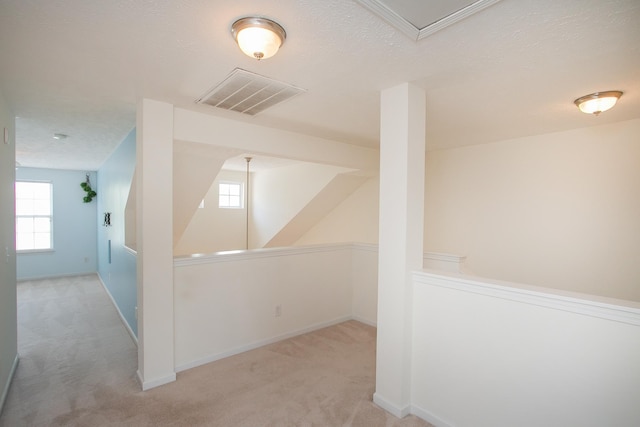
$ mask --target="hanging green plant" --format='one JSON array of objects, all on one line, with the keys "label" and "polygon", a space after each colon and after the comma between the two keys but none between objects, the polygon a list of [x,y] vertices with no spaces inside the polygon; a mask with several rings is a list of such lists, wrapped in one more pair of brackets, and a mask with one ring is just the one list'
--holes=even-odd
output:
[{"label": "hanging green plant", "polygon": [[86,192],[86,194],[83,198],[83,203],[88,203],[92,201],[93,197],[94,197],[98,194],[92,189],[90,182],[89,175],[88,173],[86,176],[86,181],[81,183],[80,185],[82,189]]}]

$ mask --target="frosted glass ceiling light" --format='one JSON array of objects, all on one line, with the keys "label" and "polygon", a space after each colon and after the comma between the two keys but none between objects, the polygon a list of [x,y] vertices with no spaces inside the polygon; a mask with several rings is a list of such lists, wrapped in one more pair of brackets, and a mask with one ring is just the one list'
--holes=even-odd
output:
[{"label": "frosted glass ceiling light", "polygon": [[623,93],[620,91],[606,91],[604,92],[598,92],[581,97],[575,100],[574,102],[582,112],[589,114],[599,115],[599,114],[612,108]]},{"label": "frosted glass ceiling light", "polygon": [[286,33],[282,26],[275,22],[266,18],[250,17],[246,17],[235,21],[232,25],[231,31],[240,48],[245,54],[258,60],[268,58],[276,54],[281,45],[283,44],[286,38]]}]

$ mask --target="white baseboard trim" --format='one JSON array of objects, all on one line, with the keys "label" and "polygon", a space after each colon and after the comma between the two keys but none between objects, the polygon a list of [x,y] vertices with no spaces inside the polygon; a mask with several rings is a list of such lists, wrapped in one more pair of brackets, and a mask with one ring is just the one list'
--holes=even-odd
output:
[{"label": "white baseboard trim", "polygon": [[146,391],[151,389],[157,387],[176,381],[176,373],[173,373],[166,376],[147,381],[144,380],[140,371],[139,370],[136,372],[138,381],[140,384],[143,391]]},{"label": "white baseboard trim", "polygon": [[400,407],[392,403],[386,399],[376,392],[373,396],[373,402],[380,407],[386,411],[399,418],[403,418],[410,414],[411,405],[408,405],[404,407]]},{"label": "white baseboard trim", "polygon": [[95,271],[89,271],[87,272],[81,272],[64,274],[50,275],[46,275],[26,277],[19,277],[15,280],[18,282],[32,281],[41,280],[54,279],[72,277],[94,275],[98,273]]},{"label": "white baseboard trim", "polygon": [[117,312],[123,324],[129,335],[135,344],[138,347],[138,340],[135,334],[126,320],[124,316],[116,302],[104,282],[99,273],[97,275],[100,282],[103,288],[111,301]]},{"label": "white baseboard trim", "polygon": [[428,422],[436,427],[455,427],[455,424],[448,422],[428,411],[415,405],[411,405],[410,413]]},{"label": "white baseboard trim", "polygon": [[364,324],[377,328],[377,322],[369,320],[359,316],[354,316],[356,315],[352,316],[352,319]]},{"label": "white baseboard trim", "polygon": [[178,365],[174,368],[176,372],[180,372],[199,366],[242,353],[251,350],[267,345],[317,330],[350,320],[356,320],[351,316],[343,316],[332,320],[315,324],[307,327],[283,334],[269,338],[253,342],[249,344],[234,348],[230,350]]},{"label": "white baseboard trim", "polygon": [[19,356],[17,353],[13,363],[6,383],[4,386],[2,394],[0,397],[0,414],[1,414],[12,382],[19,362]]}]

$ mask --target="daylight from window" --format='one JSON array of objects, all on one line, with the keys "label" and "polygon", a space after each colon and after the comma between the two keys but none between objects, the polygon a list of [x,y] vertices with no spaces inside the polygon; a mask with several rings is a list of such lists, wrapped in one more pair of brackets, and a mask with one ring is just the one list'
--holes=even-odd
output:
[{"label": "daylight from window", "polygon": [[242,183],[236,182],[219,182],[219,208],[243,208],[242,199]]},{"label": "daylight from window", "polygon": [[47,182],[33,182],[17,181],[15,185],[16,203],[16,251],[43,250],[52,249],[52,184]]}]

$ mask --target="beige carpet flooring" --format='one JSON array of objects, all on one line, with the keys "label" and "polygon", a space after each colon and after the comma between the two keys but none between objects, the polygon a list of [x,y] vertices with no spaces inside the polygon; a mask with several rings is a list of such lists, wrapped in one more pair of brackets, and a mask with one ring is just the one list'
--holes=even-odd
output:
[{"label": "beige carpet flooring", "polygon": [[179,373],[177,382],[143,392],[136,381],[137,350],[95,275],[18,283],[18,328],[20,361],[0,419],[0,426],[350,426],[418,427],[431,425],[413,416],[398,420],[372,403],[375,379],[375,329],[355,321],[346,322]]}]

